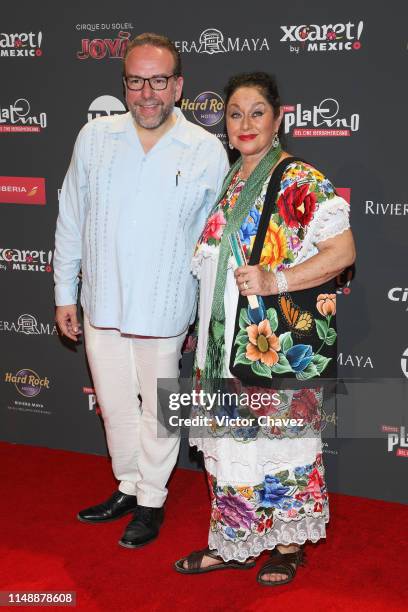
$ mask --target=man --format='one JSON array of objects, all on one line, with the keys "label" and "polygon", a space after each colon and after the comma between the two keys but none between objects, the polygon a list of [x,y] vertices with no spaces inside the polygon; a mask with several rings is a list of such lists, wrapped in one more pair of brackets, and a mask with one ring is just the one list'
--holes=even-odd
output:
[{"label": "man", "polygon": [[133,511],[134,515],[119,543],[128,548],[141,547],[157,537],[163,517],[163,507],[167,494],[166,483],[176,462],[180,442],[176,437],[157,438],[157,378],[177,378],[182,344],[195,312],[196,286],[189,269],[194,247],[219,190],[228,167],[225,151],[216,137],[186,120],[174,105],[181,97],[183,83],[179,53],[168,38],[154,34],[141,34],[130,43],[124,61],[124,82],[129,113],[95,119],[80,131],[62,190],[56,235],[55,266],[56,321],[62,334],[76,342],[81,331],[77,315],[78,272],[82,269],[81,303],[83,308],[86,351],[103,417],[114,474],[120,487],[107,501],[78,512],[79,521],[101,523],[117,519]]}]

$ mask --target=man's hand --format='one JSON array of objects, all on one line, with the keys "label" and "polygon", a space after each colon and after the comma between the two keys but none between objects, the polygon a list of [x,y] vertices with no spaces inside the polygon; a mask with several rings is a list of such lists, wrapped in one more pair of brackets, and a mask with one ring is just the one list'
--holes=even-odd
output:
[{"label": "man's hand", "polygon": [[67,337],[76,342],[78,341],[79,337],[82,333],[80,325],[78,321],[77,310],[76,303],[71,305],[61,306],[56,307],[56,313],[55,320],[62,335]]}]

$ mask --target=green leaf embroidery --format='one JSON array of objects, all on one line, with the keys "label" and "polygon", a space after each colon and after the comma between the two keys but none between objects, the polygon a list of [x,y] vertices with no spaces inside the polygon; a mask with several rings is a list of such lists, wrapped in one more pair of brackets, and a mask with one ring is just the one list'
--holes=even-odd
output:
[{"label": "green leaf embroidery", "polygon": [[289,474],[289,470],[285,470],[275,474],[275,477],[279,479],[280,480],[285,480],[288,478]]},{"label": "green leaf embroidery", "polygon": [[246,353],[246,346],[242,345],[239,345],[236,354],[236,356],[241,355],[245,355]]},{"label": "green leaf embroidery", "polygon": [[282,334],[279,337],[281,348],[284,354],[293,346],[293,340],[291,334],[291,332],[286,332]]},{"label": "green leaf embroidery", "polygon": [[244,365],[251,365],[253,362],[246,357],[244,352],[243,354],[237,354],[234,361],[234,366],[237,365],[241,364]]},{"label": "green leaf embroidery", "polygon": [[246,309],[241,309],[240,315],[239,318],[239,326],[241,329],[245,329],[251,324],[249,319],[248,314]]},{"label": "green leaf embroidery", "polygon": [[277,312],[275,308],[269,308],[267,311],[267,317],[271,327],[272,332],[275,332],[278,326],[278,319]]},{"label": "green leaf embroidery", "polygon": [[327,345],[331,346],[332,345],[335,343],[337,336],[337,334],[334,328],[329,328],[327,334],[325,341]]},{"label": "green leaf embroidery", "polygon": [[243,538],[245,535],[245,531],[241,530],[238,530],[237,534],[236,534],[238,538]]},{"label": "green leaf embroidery", "polygon": [[268,378],[272,378],[271,369],[271,367],[259,361],[255,362],[252,362],[251,368],[254,373],[259,376],[267,377]]},{"label": "green leaf embroidery", "polygon": [[291,366],[289,362],[285,356],[281,352],[279,355],[279,362],[273,366],[272,367],[272,372],[276,373],[277,374],[281,374],[287,372],[291,372],[293,371]]},{"label": "green leaf embroidery", "polygon": [[303,371],[296,374],[296,378],[299,380],[306,380],[320,375],[315,364],[311,362]]},{"label": "green leaf embroidery", "polygon": [[331,359],[323,356],[319,354],[315,354],[313,357],[312,362],[316,367],[318,374],[321,374],[326,368]]},{"label": "green leaf embroidery", "polygon": [[302,488],[307,486],[308,482],[306,479],[300,478],[297,480],[297,484],[299,488]]},{"label": "green leaf embroidery", "polygon": [[246,333],[241,330],[240,331],[237,335],[235,340],[235,344],[241,346],[245,346],[248,344],[249,340],[247,333]]},{"label": "green leaf embroidery", "polygon": [[318,336],[321,340],[325,340],[327,334],[328,328],[328,324],[326,320],[319,319],[315,319],[316,328]]}]

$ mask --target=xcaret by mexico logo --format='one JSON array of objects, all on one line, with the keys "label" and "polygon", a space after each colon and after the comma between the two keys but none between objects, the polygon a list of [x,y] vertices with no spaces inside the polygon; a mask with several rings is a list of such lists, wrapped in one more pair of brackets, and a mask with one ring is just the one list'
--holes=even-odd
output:
[{"label": "xcaret by mexico logo", "polygon": [[198,40],[188,40],[174,41],[175,46],[180,52],[187,53],[191,52],[202,53],[211,55],[215,54],[231,52],[246,52],[269,51],[269,43],[266,37],[259,37],[255,38],[249,37],[236,37],[226,36],[219,30],[215,28],[208,28],[199,35]]},{"label": "xcaret by mexico logo", "polygon": [[94,38],[86,38],[81,40],[81,50],[76,53],[77,59],[81,60],[92,59],[96,60],[111,59],[121,59],[124,57],[127,45],[131,37],[131,33],[127,31],[119,31],[115,38],[102,38],[98,37]]},{"label": "xcaret by mexico logo", "polygon": [[42,250],[23,250],[12,248],[0,248],[0,270],[38,272],[52,272],[52,263],[53,251],[51,250],[46,251]]},{"label": "xcaret by mexico logo", "polygon": [[287,44],[289,51],[298,54],[304,52],[337,52],[357,50],[361,49],[361,37],[364,26],[363,21],[360,21],[356,24],[351,22],[319,25],[315,24],[287,25],[280,26],[283,34],[279,42]]},{"label": "xcaret by mexico logo", "polygon": [[88,122],[96,118],[105,116],[109,116],[117,114],[123,114],[127,112],[125,107],[121,101],[117,98],[113,96],[109,95],[103,95],[96,98],[90,105],[88,109],[88,114],[87,116]]},{"label": "xcaret by mexico logo", "polygon": [[182,98],[180,105],[182,112],[190,111],[196,122],[205,127],[210,127],[216,125],[221,122],[224,117],[224,102],[220,95],[211,91],[204,91],[196,96],[194,100],[187,98]]},{"label": "xcaret by mexico logo", "polygon": [[41,377],[34,371],[30,369],[22,369],[14,374],[11,372],[6,372],[4,378],[5,383],[13,383],[18,392],[25,397],[31,398],[39,394],[44,389],[50,389],[50,380],[46,377]]},{"label": "xcaret by mexico logo", "polygon": [[38,57],[42,56],[43,52],[41,47],[43,38],[42,32],[4,33],[0,33],[0,58],[5,57]]},{"label": "xcaret by mexico logo", "polygon": [[47,127],[47,116],[45,112],[41,112],[38,114],[33,114],[31,111],[31,106],[29,101],[25,98],[19,98],[14,103],[8,104],[4,107],[0,106],[0,133],[19,133],[23,132],[34,133],[38,133]]},{"label": "xcaret by mexico logo", "polygon": [[24,204],[29,205],[46,205],[45,178],[34,177],[0,177],[0,203]]},{"label": "xcaret by mexico logo", "polygon": [[359,114],[355,113],[345,117],[340,113],[340,104],[335,98],[327,98],[311,108],[305,108],[300,102],[294,106],[284,106],[284,128],[285,134],[289,133],[294,137],[349,137],[353,133],[358,131],[360,120]]}]

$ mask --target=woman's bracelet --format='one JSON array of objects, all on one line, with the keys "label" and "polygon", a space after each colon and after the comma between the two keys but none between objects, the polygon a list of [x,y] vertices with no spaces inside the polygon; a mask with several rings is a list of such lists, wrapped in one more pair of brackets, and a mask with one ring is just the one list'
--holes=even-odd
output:
[{"label": "woman's bracelet", "polygon": [[283,271],[282,270],[280,271],[274,272],[278,291],[278,294],[284,293],[288,291],[288,283],[285,275]]}]

